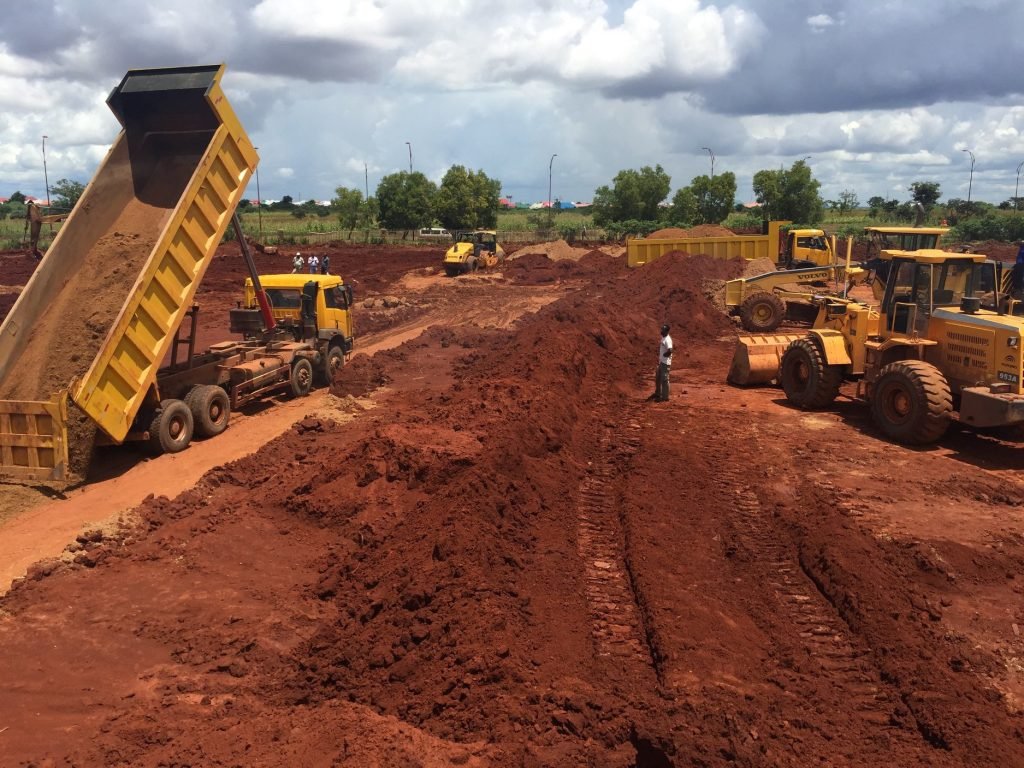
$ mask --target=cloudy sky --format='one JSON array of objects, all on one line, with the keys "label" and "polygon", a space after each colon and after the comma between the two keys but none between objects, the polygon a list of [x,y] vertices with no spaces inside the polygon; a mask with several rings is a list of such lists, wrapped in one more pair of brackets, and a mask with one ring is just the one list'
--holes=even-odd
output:
[{"label": "cloudy sky", "polygon": [[864,201],[873,194],[905,199],[910,181],[939,180],[944,197],[967,197],[971,149],[976,157],[972,198],[997,202],[1011,196],[1024,154],[1024,34],[1024,2],[1013,0],[561,0],[29,0],[9,4],[0,15],[0,197],[16,190],[43,195],[41,138],[45,133],[49,179],[88,180],[119,129],[104,100],[128,68],[227,62],[224,87],[259,150],[262,197],[329,198],[337,185],[363,187],[365,163],[372,192],[381,175],[408,168],[410,142],[414,167],[437,181],[453,163],[486,170],[517,202],[545,200],[552,153],[554,197],[586,201],[620,169],[661,163],[678,187],[711,168],[706,146],[716,154],[715,170],[737,173],[740,199],[752,200],[752,173],[807,157],[828,198],[850,188]]}]

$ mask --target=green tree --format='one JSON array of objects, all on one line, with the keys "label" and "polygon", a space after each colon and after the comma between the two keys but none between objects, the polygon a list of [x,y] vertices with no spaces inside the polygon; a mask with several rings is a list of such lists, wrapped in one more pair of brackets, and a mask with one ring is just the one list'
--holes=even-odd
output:
[{"label": "green tree", "polygon": [[348,230],[348,237],[351,238],[353,231],[357,228],[369,227],[372,222],[372,208],[371,200],[364,199],[363,192],[358,189],[352,189],[344,187],[338,187],[335,191],[335,196],[331,203],[331,207],[337,215],[341,226]]},{"label": "green tree", "polygon": [[290,195],[284,195],[280,200],[269,205],[269,209],[275,211],[291,211],[296,208],[293,197]]},{"label": "green tree", "polygon": [[724,172],[712,178],[706,175],[701,175],[694,178],[691,183],[690,188],[697,202],[698,223],[704,223],[717,224],[725,220],[731,211],[735,202],[736,186],[735,174],[731,172]]},{"label": "green tree", "polygon": [[24,194],[20,191],[16,191],[11,194],[9,198],[9,202],[14,203],[19,203],[23,204],[26,202],[26,198]]},{"label": "green tree", "polygon": [[926,212],[930,212],[940,197],[940,186],[939,182],[917,181],[912,183],[908,189],[912,194],[912,200],[921,203]]},{"label": "green tree", "polygon": [[379,220],[385,228],[395,230],[410,230],[423,226],[432,221],[433,202],[437,191],[436,185],[420,172],[411,173],[403,171],[383,177],[378,185],[376,196],[379,208]]},{"label": "green tree", "polygon": [[673,198],[669,214],[669,218],[672,223],[682,227],[689,227],[697,223],[699,214],[698,209],[698,200],[691,187],[685,187],[678,190]]},{"label": "green tree", "polygon": [[483,170],[469,171],[462,165],[454,165],[446,173],[437,192],[434,202],[434,214],[441,224],[450,230],[469,229],[484,227],[492,228],[496,226],[501,187],[500,181],[489,178]]},{"label": "green tree", "polygon": [[883,197],[875,195],[869,198],[867,202],[868,208],[868,216],[871,218],[877,218],[883,210],[886,201]]},{"label": "green tree", "polygon": [[595,224],[601,226],[609,222],[620,222],[630,220],[653,221],[660,218],[659,206],[667,197],[671,187],[671,178],[659,164],[652,168],[646,165],[638,171],[634,169],[621,170],[614,178],[612,187],[603,186],[594,191],[593,212]]},{"label": "green tree", "polygon": [[840,217],[844,217],[859,207],[859,202],[858,197],[854,191],[845,189],[840,193],[839,198],[835,203],[835,207]]},{"label": "green tree", "polygon": [[824,205],[820,193],[820,182],[813,178],[810,167],[802,159],[793,163],[790,169],[770,170],[762,170],[755,173],[753,180],[753,188],[758,201],[772,220],[785,219],[807,224],[819,224],[824,216]]},{"label": "green tree", "polygon": [[59,209],[68,211],[72,210],[83,193],[85,189],[85,185],[80,182],[64,179],[59,179],[50,189],[51,198],[50,200],[51,206]]}]

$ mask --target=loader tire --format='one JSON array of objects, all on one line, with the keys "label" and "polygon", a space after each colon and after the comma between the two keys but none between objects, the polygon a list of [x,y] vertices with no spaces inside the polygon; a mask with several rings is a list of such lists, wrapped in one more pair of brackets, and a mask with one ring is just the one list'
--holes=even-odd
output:
[{"label": "loader tire", "polygon": [[213,437],[222,433],[227,429],[230,417],[230,399],[223,388],[213,385],[200,385],[193,388],[186,396],[184,400],[192,414],[195,433],[202,437]]},{"label": "loader tire", "polygon": [[298,397],[303,397],[309,394],[312,388],[313,382],[313,372],[312,365],[308,359],[304,358],[298,358],[292,364],[290,376],[290,389],[293,396]]},{"label": "loader tire", "polygon": [[324,357],[324,361],[319,367],[318,378],[323,386],[329,386],[333,383],[334,377],[344,366],[345,360],[344,352],[340,346],[335,345],[330,347]]},{"label": "loader tire", "polygon": [[158,455],[164,453],[177,453],[187,448],[192,439],[194,424],[191,410],[184,401],[175,399],[163,400],[155,415],[149,429],[151,447]]},{"label": "loader tire", "polygon": [[936,367],[923,361],[911,360],[894,362],[882,368],[873,388],[871,400],[872,415],[876,424],[885,435],[896,442],[912,445],[922,445],[934,442],[943,436],[949,425],[952,412],[952,397],[948,382]]},{"label": "loader tire", "polygon": [[817,343],[810,336],[792,341],[783,356],[781,364],[781,382],[787,398],[793,404],[803,409],[818,409],[829,405],[838,395],[843,376],[841,366],[827,365],[823,353]]},{"label": "loader tire", "polygon": [[740,307],[740,316],[743,328],[754,333],[769,333],[777,328],[785,318],[786,312],[786,305],[776,294],[764,291],[759,291],[745,298]]}]

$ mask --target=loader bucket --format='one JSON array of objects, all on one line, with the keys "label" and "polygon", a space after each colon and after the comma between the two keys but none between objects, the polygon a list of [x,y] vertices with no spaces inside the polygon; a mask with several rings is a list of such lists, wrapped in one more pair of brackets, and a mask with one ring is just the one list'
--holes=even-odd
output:
[{"label": "loader bucket", "polygon": [[784,353],[791,342],[802,338],[805,334],[759,334],[738,337],[734,355],[727,379],[729,383],[741,386],[760,384],[766,384],[778,379],[781,360]]}]

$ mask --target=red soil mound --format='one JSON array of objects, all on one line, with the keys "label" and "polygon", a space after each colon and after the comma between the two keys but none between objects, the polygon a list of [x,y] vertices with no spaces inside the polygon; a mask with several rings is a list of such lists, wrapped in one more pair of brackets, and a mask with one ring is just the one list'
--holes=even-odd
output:
[{"label": "red soil mound", "polygon": [[692,238],[719,237],[726,237],[734,235],[733,231],[725,227],[719,225],[701,224],[688,229],[676,228],[664,228],[651,233],[647,237],[651,239],[669,239]]}]

